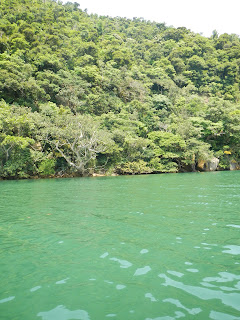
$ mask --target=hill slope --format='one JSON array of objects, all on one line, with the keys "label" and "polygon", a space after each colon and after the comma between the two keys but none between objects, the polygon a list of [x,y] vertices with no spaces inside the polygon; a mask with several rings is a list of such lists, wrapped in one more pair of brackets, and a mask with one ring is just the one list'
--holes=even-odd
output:
[{"label": "hill slope", "polygon": [[80,9],[77,3],[60,4],[54,1],[7,0],[1,1],[0,8],[0,104],[0,178],[12,178],[72,174],[90,174],[94,172],[117,173],[141,173],[191,171],[215,157],[220,160],[219,169],[226,169],[240,161],[240,115],[239,98],[240,40],[238,36],[225,34],[219,36],[214,32],[212,38],[205,38],[184,28],[172,28],[160,23],[154,23],[140,19],[111,18],[88,14]]}]

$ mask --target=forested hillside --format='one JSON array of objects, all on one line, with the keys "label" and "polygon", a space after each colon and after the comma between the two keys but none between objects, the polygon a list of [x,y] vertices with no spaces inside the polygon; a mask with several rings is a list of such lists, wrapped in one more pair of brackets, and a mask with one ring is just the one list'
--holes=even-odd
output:
[{"label": "forested hillside", "polygon": [[64,4],[48,0],[1,0],[0,7],[0,178],[23,178],[37,176],[83,175],[96,173],[113,174],[177,172],[198,170],[201,163],[205,163],[215,157],[219,159],[218,169],[230,169],[230,164],[240,164],[240,36],[225,34],[219,35],[214,31],[211,38],[206,38],[187,29],[167,27],[164,23],[157,23],[138,19],[112,18],[86,14],[76,2]]}]

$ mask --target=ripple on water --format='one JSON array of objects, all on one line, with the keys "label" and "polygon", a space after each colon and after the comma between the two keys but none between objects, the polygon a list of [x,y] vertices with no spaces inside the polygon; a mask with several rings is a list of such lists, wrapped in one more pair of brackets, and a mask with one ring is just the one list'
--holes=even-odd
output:
[{"label": "ripple on water", "polygon": [[227,225],[226,226],[237,228],[240,228],[240,225],[229,224]]},{"label": "ripple on water", "polygon": [[114,257],[109,259],[109,260],[115,261],[119,263],[120,264],[120,268],[128,268],[132,266],[132,262],[131,264],[130,262],[126,260],[122,260]]},{"label": "ripple on water", "polygon": [[219,245],[215,244],[211,244],[203,242],[200,244],[207,246],[215,246],[215,247]]},{"label": "ripple on water", "polygon": [[146,266],[142,268],[139,268],[135,271],[134,276],[138,276],[143,275],[149,272],[151,269],[149,266]]},{"label": "ripple on water", "polygon": [[185,276],[184,275],[184,274],[180,272],[168,270],[167,272],[172,275],[179,277]]},{"label": "ripple on water", "polygon": [[235,255],[240,255],[240,246],[236,245],[229,245],[222,247],[227,249],[228,250],[224,250],[221,252],[230,254]]},{"label": "ripple on water", "polygon": [[157,300],[151,293],[147,293],[146,292],[145,297],[150,299],[152,303],[153,302],[157,302]]},{"label": "ripple on water", "polygon": [[217,286],[207,282],[204,282],[199,283],[203,286],[208,287],[215,287]]},{"label": "ripple on water", "polygon": [[220,272],[218,273],[219,277],[205,277],[203,280],[203,281],[208,282],[219,282],[217,283],[231,282],[235,280],[240,280],[240,275],[236,275],[231,273],[225,272]]},{"label": "ripple on water", "polygon": [[233,316],[225,313],[213,311],[211,311],[209,317],[210,319],[217,320],[236,320],[240,319],[240,317]]},{"label": "ripple on water", "polygon": [[224,291],[238,291],[238,289],[237,288],[233,288],[224,286],[220,286],[219,288]]},{"label": "ripple on water", "polygon": [[127,287],[124,285],[116,285],[116,289],[118,290],[122,290],[123,289]]},{"label": "ripple on water", "polygon": [[10,297],[2,299],[1,301],[0,299],[0,303],[4,303],[12,300],[15,299],[15,296],[10,296]]},{"label": "ripple on water", "polygon": [[198,269],[188,268],[190,269],[185,269],[189,272],[196,273],[200,271]]},{"label": "ripple on water", "polygon": [[168,302],[175,305],[179,308],[181,308],[185,310],[190,314],[195,315],[201,312],[203,310],[200,308],[194,308],[190,309],[184,306],[180,301],[176,299],[168,298],[169,299],[164,299],[163,302]]},{"label": "ripple on water", "polygon": [[213,290],[196,286],[186,285],[184,283],[173,280],[164,274],[157,275],[161,278],[165,279],[165,283],[161,284],[165,286],[170,286],[181,289],[182,290],[197,297],[202,300],[206,300],[217,299],[221,300],[223,304],[231,307],[235,309],[236,310],[240,311],[240,303],[239,305],[240,298],[240,294],[238,293],[225,293],[219,290]]},{"label": "ripple on water", "polygon": [[150,252],[146,249],[143,249],[139,252],[142,254],[143,254]]},{"label": "ripple on water", "polygon": [[179,311],[175,311],[175,315],[173,317],[169,316],[166,316],[154,318],[145,318],[145,320],[174,320],[178,318],[185,317],[185,314]]},{"label": "ripple on water", "polygon": [[58,281],[54,284],[58,284],[56,285],[61,284],[65,284],[66,282],[69,278],[64,278],[66,279],[63,279],[59,281]]},{"label": "ripple on water", "polygon": [[[176,319],[185,315],[185,319],[198,318],[208,319],[211,312],[211,319],[224,320],[237,318],[233,315],[240,316],[240,274],[239,269],[240,245],[237,233],[240,229],[236,201],[232,206],[224,207],[223,200],[216,197],[219,193],[213,187],[214,193],[207,189],[208,198],[200,198],[196,201],[209,202],[209,207],[199,207],[192,204],[198,193],[194,191],[190,198],[186,198],[192,187],[183,189],[172,202],[167,200],[174,196],[167,192],[168,183],[164,181],[163,194],[156,189],[164,178],[162,174],[156,184],[152,183],[159,202],[155,203],[151,192],[147,195],[146,190],[142,193],[137,189],[140,184],[128,185],[123,176],[118,179],[129,194],[118,194],[118,187],[111,186],[111,190],[116,191],[112,196],[100,179],[99,186],[85,186],[85,180],[77,179],[72,181],[81,185],[76,191],[76,207],[70,194],[66,194],[66,204],[61,203],[61,193],[57,191],[45,202],[38,203],[36,211],[45,212],[49,208],[54,208],[55,219],[47,221],[45,215],[25,213],[25,220],[17,221],[28,208],[34,209],[36,205],[32,200],[38,200],[39,190],[33,195],[33,187],[29,188],[31,205],[13,208],[6,231],[6,246],[12,245],[11,250],[1,250],[2,274],[6,274],[2,287],[3,291],[0,299],[0,305],[7,313],[6,318],[12,319],[22,312],[22,319],[29,318],[27,314],[31,305],[36,305],[43,296],[51,294],[51,298],[40,302],[32,317],[43,320],[88,319],[130,319]],[[14,263],[17,257],[22,259],[18,269]],[[62,184],[62,195],[68,191],[68,186]],[[39,256],[41,261],[36,270],[35,264],[27,262],[39,261]],[[136,177],[147,180],[159,176]],[[179,210],[173,211],[175,204],[179,204]],[[201,306],[202,312],[192,315]],[[135,213],[138,208],[138,214],[126,214],[130,210]],[[161,278],[157,277],[158,272],[165,275]],[[178,176],[180,180],[188,175]],[[92,184],[90,178],[86,184]],[[198,269],[199,273],[190,273]],[[62,278],[69,275],[69,280]],[[207,233],[203,238],[201,232]],[[226,274],[218,272],[227,270]],[[84,207],[86,202],[90,207]],[[32,219],[26,219],[29,214]],[[62,183],[57,179],[56,184]],[[207,185],[205,179],[202,184]],[[212,216],[207,216],[210,211]]]},{"label": "ripple on water", "polygon": [[64,306],[62,305],[60,305],[55,308],[49,311],[40,312],[36,315],[39,317],[42,317],[42,320],[66,320],[73,319],[86,320],[90,320],[89,314],[84,310],[77,310],[73,311],[69,310]]},{"label": "ripple on water", "polygon": [[30,292],[34,292],[40,289],[41,287],[42,286],[37,286],[32,288],[31,287]]},{"label": "ripple on water", "polygon": [[103,253],[100,257],[100,258],[104,258],[108,256],[109,254],[110,253],[107,252]]}]

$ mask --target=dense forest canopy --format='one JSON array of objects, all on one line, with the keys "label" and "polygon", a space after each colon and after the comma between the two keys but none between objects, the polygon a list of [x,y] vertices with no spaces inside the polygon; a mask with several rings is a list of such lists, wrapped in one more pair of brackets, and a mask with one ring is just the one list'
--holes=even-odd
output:
[{"label": "dense forest canopy", "polygon": [[192,171],[200,168],[200,163],[209,161],[214,158],[219,158],[218,169],[229,169],[231,164],[240,164],[240,37],[234,34],[219,34],[215,31],[209,39],[184,28],[167,27],[164,23],[146,21],[141,18],[128,19],[119,17],[114,18],[94,15],[81,10],[78,3],[65,3],[47,0],[2,0],[0,4],[0,178],[18,178],[41,176],[103,173],[107,174],[150,173]]}]

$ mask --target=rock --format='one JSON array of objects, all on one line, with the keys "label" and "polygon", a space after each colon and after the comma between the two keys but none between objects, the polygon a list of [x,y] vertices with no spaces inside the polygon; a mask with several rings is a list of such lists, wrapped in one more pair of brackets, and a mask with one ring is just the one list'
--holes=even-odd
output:
[{"label": "rock", "polygon": [[197,168],[202,171],[205,171],[206,163],[207,162],[203,160],[199,160],[197,164]]},{"label": "rock", "polygon": [[209,161],[208,162],[209,171],[216,171],[219,163],[219,159],[215,157]]},{"label": "rock", "polygon": [[230,171],[239,170],[240,168],[240,167],[236,161],[235,160],[231,160],[233,161],[230,161]]},{"label": "rock", "polygon": [[202,171],[216,171],[218,167],[219,161],[219,159],[215,157],[213,158],[212,159],[207,161],[203,160],[199,160],[197,166],[198,169]]}]

